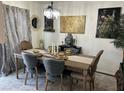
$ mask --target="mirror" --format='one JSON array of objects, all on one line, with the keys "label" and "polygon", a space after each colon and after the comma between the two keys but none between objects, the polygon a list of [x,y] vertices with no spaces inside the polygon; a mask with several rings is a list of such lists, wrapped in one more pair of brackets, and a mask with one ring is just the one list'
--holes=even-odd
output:
[{"label": "mirror", "polygon": [[35,16],[32,20],[32,24],[33,28],[35,28],[36,30],[37,26],[37,22],[38,20]]},{"label": "mirror", "polygon": [[39,18],[37,16],[33,15],[31,18],[31,26],[33,30],[38,30],[39,28]]}]

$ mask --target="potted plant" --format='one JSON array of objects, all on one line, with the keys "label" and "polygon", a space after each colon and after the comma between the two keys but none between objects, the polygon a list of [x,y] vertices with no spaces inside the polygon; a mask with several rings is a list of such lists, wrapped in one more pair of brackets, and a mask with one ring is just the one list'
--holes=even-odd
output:
[{"label": "potted plant", "polygon": [[118,29],[117,30],[118,33],[116,35],[115,33],[112,35],[116,36],[116,37],[112,43],[114,43],[114,45],[118,48],[122,48],[123,54],[122,62],[120,63],[120,67],[119,68],[115,74],[116,79],[117,83],[117,90],[119,91],[123,91],[124,89],[124,14],[122,15],[121,16]]},{"label": "potted plant", "polygon": [[115,34],[116,37],[112,43],[114,43],[115,47],[118,48],[122,48],[123,54],[122,63],[124,63],[124,14],[122,15],[121,16],[118,29],[118,33]]}]

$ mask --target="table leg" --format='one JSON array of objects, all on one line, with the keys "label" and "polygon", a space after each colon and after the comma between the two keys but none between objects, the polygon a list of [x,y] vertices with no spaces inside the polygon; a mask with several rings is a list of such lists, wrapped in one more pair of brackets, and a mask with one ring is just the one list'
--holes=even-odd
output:
[{"label": "table leg", "polygon": [[24,66],[23,64],[24,68],[23,72],[25,73],[25,64]]},{"label": "table leg", "polygon": [[16,78],[18,79],[19,78],[18,73],[18,59],[19,58],[15,57],[16,61],[15,59],[16,67],[15,65],[16,69]]},{"label": "table leg", "polygon": [[86,91],[87,89],[87,71],[83,71],[85,72],[83,73],[85,78],[84,83],[84,87]]}]

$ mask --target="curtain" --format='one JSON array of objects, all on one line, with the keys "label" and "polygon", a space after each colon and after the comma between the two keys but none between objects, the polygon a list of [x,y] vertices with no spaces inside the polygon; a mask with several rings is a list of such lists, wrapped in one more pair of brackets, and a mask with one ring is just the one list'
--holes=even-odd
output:
[{"label": "curtain", "polygon": [[30,25],[29,20],[30,22],[29,12],[28,10],[20,8],[7,5],[4,5],[5,22],[6,30],[5,35],[6,33],[7,40],[5,44],[1,44],[0,47],[0,66],[1,74],[6,75],[7,75],[11,72],[15,71],[15,65],[14,52],[19,52],[20,50],[19,51],[19,46],[20,42],[24,40],[31,41],[31,34]]}]

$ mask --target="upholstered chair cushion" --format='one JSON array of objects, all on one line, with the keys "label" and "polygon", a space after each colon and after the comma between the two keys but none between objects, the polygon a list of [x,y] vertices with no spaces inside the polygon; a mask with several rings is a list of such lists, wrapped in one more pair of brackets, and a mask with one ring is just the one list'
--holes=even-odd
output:
[{"label": "upholstered chair cushion", "polygon": [[33,73],[35,70],[36,65],[37,67],[38,62],[37,57],[32,54],[28,53],[22,52],[22,55],[23,61],[26,66],[27,73],[28,72]]},{"label": "upholstered chair cushion", "polygon": [[43,63],[45,67],[45,69],[48,74],[48,80],[52,81],[56,81],[54,80],[58,79],[59,76],[63,73],[64,69],[64,61],[63,60],[59,60],[52,58],[47,58],[43,57]]}]

